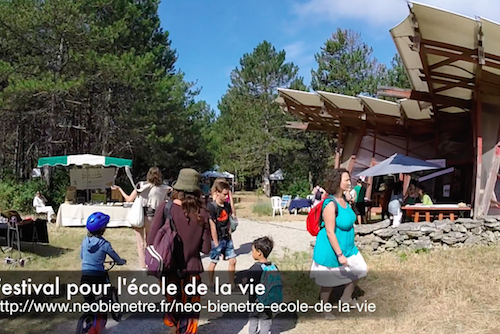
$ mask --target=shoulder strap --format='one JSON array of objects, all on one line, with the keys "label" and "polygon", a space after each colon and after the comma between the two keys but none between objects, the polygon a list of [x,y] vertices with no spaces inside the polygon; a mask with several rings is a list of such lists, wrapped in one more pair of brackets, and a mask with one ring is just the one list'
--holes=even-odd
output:
[{"label": "shoulder strap", "polygon": [[[318,204],[319,205],[321,205],[321,212],[320,229],[324,228],[325,226],[323,218],[323,210],[325,206],[332,202],[335,208],[335,215],[337,218],[339,213],[337,201],[333,198],[327,197],[329,198],[327,198]],[[325,205],[324,203],[327,202],[327,201],[329,202]]]},{"label": "shoulder strap", "polygon": [[177,229],[171,215],[171,209],[173,204],[173,200],[169,200],[166,204],[163,211],[163,215],[164,221],[169,220],[172,231],[176,231],[177,233]]},{"label": "shoulder strap", "polygon": [[338,210],[338,204],[335,198],[331,197],[333,198],[328,197],[323,201],[321,211],[321,215],[322,215],[324,207],[330,203],[326,203],[328,204],[324,205],[324,202],[332,202],[335,208],[336,217],[337,217],[339,213]]}]

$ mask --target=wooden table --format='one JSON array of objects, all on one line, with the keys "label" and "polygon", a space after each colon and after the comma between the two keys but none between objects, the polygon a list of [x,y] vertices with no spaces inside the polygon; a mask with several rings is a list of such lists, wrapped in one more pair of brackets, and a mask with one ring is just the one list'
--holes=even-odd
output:
[{"label": "wooden table", "polygon": [[406,216],[410,216],[414,215],[414,222],[419,222],[421,215],[425,217],[425,222],[431,222],[431,214],[438,216],[437,220],[442,220],[446,216],[452,221],[454,221],[457,215],[461,217],[465,216],[465,212],[470,212],[472,208],[468,207],[460,207],[457,205],[450,204],[450,205],[439,204],[437,205],[426,206],[422,205],[407,205],[402,207],[401,209],[406,212]]}]

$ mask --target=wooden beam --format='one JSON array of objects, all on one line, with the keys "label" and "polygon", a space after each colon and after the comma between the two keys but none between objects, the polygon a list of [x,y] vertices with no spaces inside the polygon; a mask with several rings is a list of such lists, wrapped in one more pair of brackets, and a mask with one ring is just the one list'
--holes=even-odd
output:
[{"label": "wooden beam", "polygon": [[416,91],[412,91],[410,98],[416,100],[427,102],[431,102],[435,101],[435,103],[442,104],[452,105],[461,108],[470,110],[472,107],[472,102],[467,100],[440,95],[438,96],[432,97],[429,93]]},{"label": "wooden beam", "polygon": [[377,89],[377,96],[390,97],[401,99],[409,99],[411,94],[411,89],[404,89],[395,87],[385,86],[379,86]]},{"label": "wooden beam", "polygon": [[446,59],[437,63],[433,64],[429,66],[429,69],[431,72],[436,69],[444,66],[449,65],[456,61],[456,59],[453,59],[449,58],[447,59]]},{"label": "wooden beam", "polygon": [[[456,80],[465,81],[465,82],[474,84],[475,83],[475,79],[473,78],[468,78],[460,76],[447,73],[443,73],[434,71],[431,72],[432,77],[436,77],[441,78]],[[421,71],[422,73],[423,75],[423,71]]]}]

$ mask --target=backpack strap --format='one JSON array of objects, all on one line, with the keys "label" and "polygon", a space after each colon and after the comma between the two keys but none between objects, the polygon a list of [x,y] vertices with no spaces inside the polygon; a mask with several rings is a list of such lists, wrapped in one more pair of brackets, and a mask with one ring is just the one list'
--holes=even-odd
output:
[{"label": "backpack strap", "polygon": [[[337,218],[339,213],[338,206],[338,204],[336,200],[333,196],[329,197],[322,201],[321,206],[322,204],[321,211],[321,217],[320,230],[325,227],[325,226],[323,218],[323,209],[332,201],[335,209],[335,214]],[[326,201],[326,205],[325,203]]]},{"label": "backpack strap", "polygon": [[163,212],[163,216],[164,222],[168,219],[170,223],[171,230],[177,232],[177,229],[175,224],[173,221],[171,214],[171,209],[173,205],[173,200],[169,200],[164,207]]},{"label": "backpack strap", "polygon": [[173,222],[171,218],[170,210],[174,202],[170,200],[171,201],[161,203],[157,208],[153,220],[150,230],[147,236],[147,245],[149,246],[153,244],[155,237],[157,233],[164,225],[166,221],[166,218],[169,218],[171,222],[171,229],[175,229],[175,223],[173,228],[172,226]]}]

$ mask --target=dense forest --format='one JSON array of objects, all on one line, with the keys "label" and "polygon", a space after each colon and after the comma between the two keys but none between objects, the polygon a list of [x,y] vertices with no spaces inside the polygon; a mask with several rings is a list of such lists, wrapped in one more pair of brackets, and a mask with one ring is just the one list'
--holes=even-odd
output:
[{"label": "dense forest", "polygon": [[150,166],[158,165],[166,177],[174,177],[180,168],[191,167],[204,171],[215,165],[237,175],[240,184],[250,179],[259,181],[280,167],[286,175],[283,189],[307,189],[318,179],[330,163],[335,141],[327,133],[309,133],[285,128],[286,121],[293,120],[291,116],[283,114],[275,102],[278,87],[307,90],[319,90],[352,95],[362,94],[374,95],[379,84],[408,87],[408,81],[400,60],[396,55],[390,67],[380,64],[357,32],[338,28],[315,55],[317,67],[311,70],[312,81],[308,84],[298,74],[299,67],[286,59],[286,51],[277,49],[268,41],[263,41],[242,56],[237,67],[231,71],[229,88],[219,101],[217,115],[212,106],[196,98],[200,91],[175,67],[179,54],[172,48],[168,31],[161,29],[158,13],[159,1],[153,0],[0,0],[0,152],[0,178],[2,182],[26,182],[39,157],[88,153],[133,159],[133,173],[142,178]]}]

